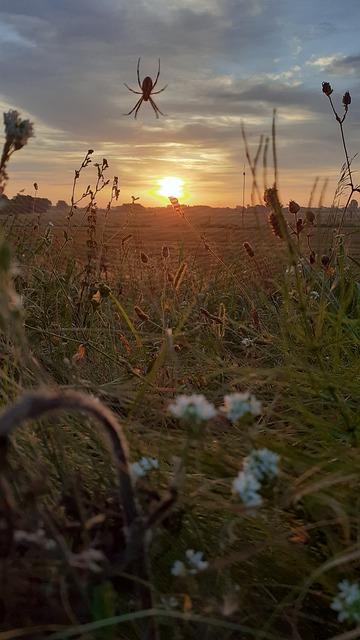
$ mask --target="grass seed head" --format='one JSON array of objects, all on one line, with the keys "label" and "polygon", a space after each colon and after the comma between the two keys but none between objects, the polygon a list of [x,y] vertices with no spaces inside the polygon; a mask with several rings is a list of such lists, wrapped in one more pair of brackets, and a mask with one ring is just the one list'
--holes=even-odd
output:
[{"label": "grass seed head", "polygon": [[143,252],[141,252],[140,257],[142,263],[144,264],[148,264],[149,260],[149,257]]},{"label": "grass seed head", "polygon": [[140,319],[140,320],[144,321],[144,322],[149,320],[150,319],[148,315],[138,306],[135,306],[134,309],[135,312]]},{"label": "grass seed head", "polygon": [[283,239],[283,236],[280,224],[278,217],[274,211],[271,211],[268,216],[268,220],[273,234],[278,237],[282,239]]},{"label": "grass seed head", "polygon": [[248,242],[244,242],[243,245],[244,248],[247,253],[251,258],[255,256],[255,253],[252,247]]}]

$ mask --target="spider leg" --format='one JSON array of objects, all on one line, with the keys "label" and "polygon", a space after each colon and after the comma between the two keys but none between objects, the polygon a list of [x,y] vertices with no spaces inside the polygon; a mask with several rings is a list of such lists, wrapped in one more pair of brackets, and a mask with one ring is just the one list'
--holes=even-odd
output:
[{"label": "spider leg", "polygon": [[140,107],[142,102],[143,102],[143,98],[140,98],[133,108],[132,109],[132,110],[125,114],[122,115],[131,115],[135,110],[135,119],[137,114],[137,113]]},{"label": "spider leg", "polygon": [[143,98],[141,98],[138,103],[138,105],[135,111],[134,117],[136,120],[137,114],[143,101]]},{"label": "spider leg", "polygon": [[138,84],[140,88],[141,89],[142,89],[142,85],[141,85],[139,69],[140,65],[140,59],[141,59],[139,56],[137,67],[137,72]]},{"label": "spider leg", "polygon": [[153,91],[151,91],[152,96],[154,94],[156,94],[160,93],[166,89],[168,85],[165,85],[163,88],[155,92]]},{"label": "spider leg", "polygon": [[159,78],[160,74],[160,57],[158,60],[158,70],[157,75],[153,84],[153,88],[154,88]]},{"label": "spider leg", "polygon": [[157,118],[159,117],[158,114],[159,113],[164,116],[166,116],[157,106],[155,102],[153,101],[151,97],[149,97],[149,101],[152,107],[155,112]]},{"label": "spider leg", "polygon": [[140,92],[136,91],[131,88],[125,83],[123,84],[132,92],[136,94],[140,94],[140,96],[143,92],[142,91]]}]

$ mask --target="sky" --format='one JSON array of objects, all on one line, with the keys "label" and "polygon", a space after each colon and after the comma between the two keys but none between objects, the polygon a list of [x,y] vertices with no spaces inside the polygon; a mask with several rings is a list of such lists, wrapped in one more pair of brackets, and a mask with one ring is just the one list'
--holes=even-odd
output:
[{"label": "sky", "polygon": [[[55,205],[58,199],[70,201],[75,168],[79,168],[88,148],[94,149],[93,162],[108,161],[107,179],[118,176],[121,191],[118,204],[130,201],[133,194],[145,206],[164,206],[167,199],[157,194],[158,180],[171,175],[184,181],[182,202],[189,205],[206,204],[221,208],[251,203],[251,173],[247,163],[242,135],[243,126],[251,156],[255,156],[261,136],[271,139],[264,173],[261,155],[258,173],[260,190],[274,183],[271,137],[273,113],[276,109],[276,143],[280,200],[285,204],[292,198],[307,207],[315,179],[319,178],[312,202],[316,207],[327,180],[323,204],[331,205],[344,159],[339,128],[322,89],[322,81],[331,82],[335,107],[343,114],[342,95],[347,89],[353,98],[344,126],[351,158],[360,151],[360,0],[174,0],[0,0],[0,109],[15,109],[34,123],[35,137],[11,158],[6,193],[10,198],[20,190],[32,195],[34,181],[38,184],[38,196],[50,198]],[[167,87],[152,99],[165,115],[157,118],[148,101],[142,103],[137,116],[127,115],[141,96],[130,92],[124,83],[139,92],[136,69],[139,56],[141,82],[148,75],[154,82],[161,58],[161,73],[154,91]],[[80,179],[77,194],[96,180],[96,168],[89,164]],[[110,197],[105,189],[97,200],[102,207]],[[355,158],[353,164],[355,182],[360,159]]]}]

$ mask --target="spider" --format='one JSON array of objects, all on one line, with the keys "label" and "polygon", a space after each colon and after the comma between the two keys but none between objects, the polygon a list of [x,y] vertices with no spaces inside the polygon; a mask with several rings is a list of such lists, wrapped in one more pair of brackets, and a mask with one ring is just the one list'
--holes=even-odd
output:
[{"label": "spider", "polygon": [[138,83],[141,91],[136,91],[132,89],[125,83],[124,83],[127,88],[134,93],[142,95],[141,97],[135,105],[131,111],[124,115],[130,115],[135,111],[134,117],[136,118],[140,107],[143,101],[149,101],[155,113],[157,118],[159,117],[158,113],[164,116],[165,115],[157,106],[151,97],[151,95],[160,93],[169,85],[166,85],[161,89],[157,91],[153,91],[158,81],[160,74],[160,59],[158,59],[158,71],[154,82],[154,84],[149,76],[145,77],[141,84],[140,77],[139,69],[140,63],[140,58],[139,56],[137,67],[137,73]]}]

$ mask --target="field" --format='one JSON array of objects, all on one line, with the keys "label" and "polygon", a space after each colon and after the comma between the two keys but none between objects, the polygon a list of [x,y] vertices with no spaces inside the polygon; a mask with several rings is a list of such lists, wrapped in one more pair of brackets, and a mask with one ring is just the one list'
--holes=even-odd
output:
[{"label": "field", "polygon": [[1,559],[0,640],[15,638],[147,639],[302,640],[349,640],[360,637],[359,456],[360,434],[359,401],[360,343],[359,221],[345,213],[280,205],[276,188],[265,188],[263,208],[242,210],[180,207],[144,209],[134,204],[99,212],[90,193],[88,206],[70,212],[51,209],[46,214],[4,213],[0,260],[1,395],[0,440],[0,555]]}]

